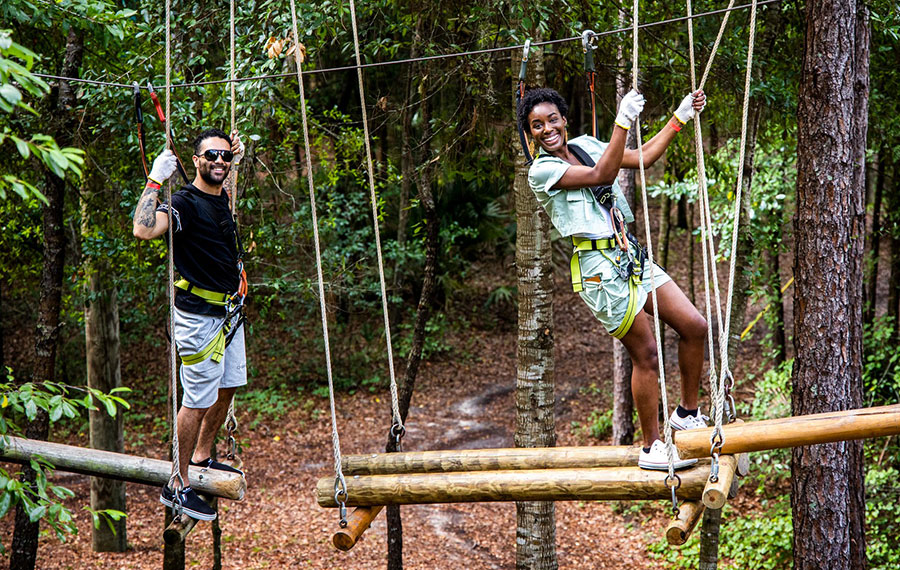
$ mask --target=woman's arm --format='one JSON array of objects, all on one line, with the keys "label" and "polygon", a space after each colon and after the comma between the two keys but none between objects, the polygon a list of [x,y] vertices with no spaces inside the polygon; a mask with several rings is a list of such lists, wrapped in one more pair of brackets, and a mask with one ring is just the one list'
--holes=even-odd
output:
[{"label": "woman's arm", "polygon": [[[642,144],[643,161],[645,167],[649,167],[665,154],[665,150],[675,137],[681,127],[693,118],[695,114],[703,109],[706,103],[706,98],[702,89],[690,94],[684,98],[667,125],[648,141]],[[626,149],[623,154],[621,168],[639,168],[640,164],[639,155],[637,149]]]},{"label": "woman's arm", "polygon": [[577,189],[594,186],[611,184],[615,180],[622,165],[623,154],[627,134],[627,130],[617,125],[614,129],[612,137],[603,154],[593,167],[578,165],[571,165],[565,173],[553,187],[561,190]]}]

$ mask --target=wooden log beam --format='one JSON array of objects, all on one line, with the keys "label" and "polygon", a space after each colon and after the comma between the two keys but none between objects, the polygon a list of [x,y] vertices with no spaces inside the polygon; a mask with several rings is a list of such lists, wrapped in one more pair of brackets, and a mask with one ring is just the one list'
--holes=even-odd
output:
[{"label": "wooden log beam", "polygon": [[332,542],[337,549],[343,551],[348,551],[353,548],[360,538],[384,507],[382,506],[370,506],[368,507],[358,507],[351,512],[347,519],[347,526],[336,531],[332,538]]},{"label": "wooden log beam", "polygon": [[[667,472],[643,470],[635,466],[612,468],[522,470],[352,476],[346,478],[348,497],[347,506],[365,506],[444,503],[521,501],[610,500],[667,499],[672,495],[665,483]],[[709,461],[705,460],[696,467],[678,472],[682,482],[677,495],[684,499],[699,500],[709,473]],[[333,477],[319,479],[317,486],[317,502],[324,507],[336,507],[334,500]]]},{"label": "wooden log beam", "polygon": [[702,496],[702,501],[706,508],[715,509],[722,509],[726,502],[734,480],[738,461],[736,457],[732,455],[723,455],[719,457],[719,470],[717,480],[714,482],[708,480],[704,489]]},{"label": "wooden log beam", "polygon": [[[171,462],[61,444],[14,437],[8,437],[0,441],[0,460],[24,464],[39,456],[54,466],[57,470],[107,478],[160,487],[169,481],[172,470]],[[219,497],[235,500],[242,500],[246,488],[246,482],[242,476],[224,471],[206,470],[191,466],[189,472],[190,484],[196,491]]]},{"label": "wooden log beam", "polygon": [[583,446],[578,447],[483,449],[385,453],[379,454],[347,455],[342,456],[342,470],[345,476],[403,473],[425,473],[543,469],[622,467],[637,465],[640,449],[632,446]]},{"label": "wooden log beam", "polygon": [[[492,470],[572,469],[631,466],[637,463],[639,448],[622,446],[593,446],[589,447],[570,447],[434,451],[355,455],[344,455],[342,464],[345,475],[366,475],[400,473],[470,472]],[[730,424],[723,427],[725,441],[722,454],[732,454],[900,434],[900,404],[887,406],[760,421]],[[675,431],[674,440],[682,458],[709,457],[712,428]]]},{"label": "wooden log beam", "polygon": [[676,546],[680,546],[686,543],[700,519],[705,509],[703,503],[699,501],[685,501],[680,505],[678,516],[668,524],[666,531],[667,542],[671,545]]}]

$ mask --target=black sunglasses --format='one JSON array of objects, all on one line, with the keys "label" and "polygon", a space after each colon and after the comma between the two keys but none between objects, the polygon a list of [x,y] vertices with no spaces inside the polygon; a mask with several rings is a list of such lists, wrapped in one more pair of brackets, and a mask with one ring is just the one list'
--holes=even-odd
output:
[{"label": "black sunglasses", "polygon": [[229,163],[233,160],[234,154],[231,150],[210,149],[205,151],[201,156],[210,162],[215,162],[220,155],[225,163]]}]

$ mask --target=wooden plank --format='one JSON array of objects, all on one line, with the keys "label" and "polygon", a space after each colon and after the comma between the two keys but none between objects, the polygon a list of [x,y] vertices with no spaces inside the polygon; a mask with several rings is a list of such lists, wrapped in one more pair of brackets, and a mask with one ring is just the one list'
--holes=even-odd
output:
[{"label": "wooden plank", "polygon": [[[54,466],[57,470],[107,478],[160,487],[169,481],[172,469],[171,462],[55,443],[12,437],[0,438],[0,460],[23,464],[27,464],[31,459],[39,456]],[[196,491],[219,497],[235,500],[242,500],[246,489],[246,482],[242,476],[230,472],[202,469],[191,465],[189,472],[190,484]]]},{"label": "wooden plank", "polygon": [[[359,475],[346,478],[348,497],[347,506],[375,506],[379,505],[514,501],[614,500],[667,499],[672,495],[665,483],[667,472],[643,470],[635,466],[610,468],[483,471],[440,473],[377,475]],[[684,499],[699,500],[709,473],[709,461],[705,460],[694,468],[678,472],[682,482],[677,496]],[[335,507],[332,477],[320,479],[317,485],[317,499],[320,506]]]},{"label": "wooden plank", "polygon": [[[382,454],[344,455],[342,464],[345,475],[367,475],[372,474],[460,472],[494,470],[567,469],[631,466],[637,463],[639,448],[618,446],[585,446],[575,447],[460,450],[412,452]],[[900,434],[900,404],[895,405],[761,421],[730,424],[723,427],[725,441],[722,454],[737,454],[749,452]],[[712,428],[675,431],[674,440],[682,458],[709,457]]]},{"label": "wooden plank", "polygon": [[384,507],[382,506],[371,506],[369,507],[358,507],[351,512],[347,519],[347,526],[338,530],[332,537],[332,542],[337,549],[343,551],[348,551],[353,548],[360,538]]}]

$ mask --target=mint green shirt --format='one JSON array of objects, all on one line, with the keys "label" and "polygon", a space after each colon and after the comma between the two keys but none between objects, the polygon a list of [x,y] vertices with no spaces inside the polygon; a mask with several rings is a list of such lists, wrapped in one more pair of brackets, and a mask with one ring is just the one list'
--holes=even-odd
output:
[{"label": "mint green shirt", "polygon": [[[558,232],[563,236],[581,235],[600,238],[614,235],[608,212],[595,199],[589,188],[570,190],[562,190],[554,187],[571,165],[559,158],[540,152],[529,169],[528,182],[538,201],[547,213]],[[568,142],[581,148],[597,163],[608,145],[589,135],[582,135]],[[634,217],[616,179],[612,185],[617,207],[621,210],[626,222],[634,222]]]}]

